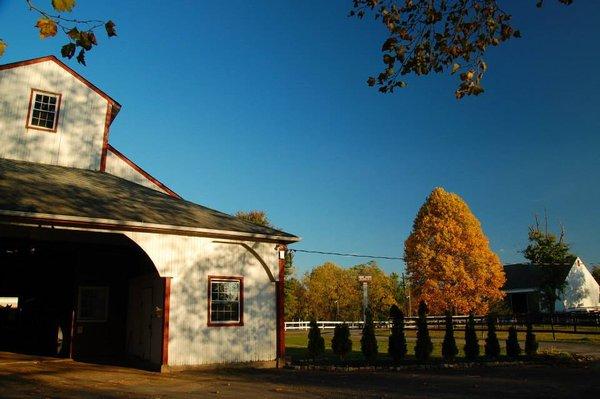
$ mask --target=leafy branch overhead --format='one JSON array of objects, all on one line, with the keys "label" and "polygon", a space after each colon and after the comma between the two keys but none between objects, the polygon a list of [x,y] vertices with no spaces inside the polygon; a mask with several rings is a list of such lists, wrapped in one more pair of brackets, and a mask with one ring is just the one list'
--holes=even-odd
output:
[{"label": "leafy branch overhead", "polygon": [[[432,72],[458,74],[459,82],[454,96],[459,100],[466,95],[478,95],[483,93],[482,79],[487,69],[487,65],[484,59],[485,52],[491,47],[497,46],[512,38],[521,38],[520,31],[511,26],[511,15],[500,8],[499,3],[507,0],[353,0],[353,8],[348,15],[362,19],[367,13],[371,14],[385,26],[388,36],[381,48],[384,67],[383,71],[376,76],[369,77],[367,81],[369,86],[377,86],[382,93],[391,93],[397,88],[406,87],[405,75],[413,74],[418,76],[427,75]],[[563,4],[571,4],[574,0],[557,0]],[[537,7],[543,6],[543,0],[536,0]]]},{"label": "leafy branch overhead", "polygon": [[[32,0],[24,0],[30,11],[39,14],[39,18],[34,26],[39,30],[40,38],[45,39],[56,36],[60,30],[66,37],[69,42],[61,47],[61,55],[66,58],[71,59],[75,56],[78,63],[86,65],[85,54],[98,44],[95,33],[96,30],[103,27],[108,37],[116,36],[116,26],[113,21],[89,20],[76,19],[64,17],[62,13],[70,13],[76,7],[76,0],[51,0],[51,5],[54,12],[49,11],[34,4]],[[6,51],[7,44],[0,38],[0,57]]]}]

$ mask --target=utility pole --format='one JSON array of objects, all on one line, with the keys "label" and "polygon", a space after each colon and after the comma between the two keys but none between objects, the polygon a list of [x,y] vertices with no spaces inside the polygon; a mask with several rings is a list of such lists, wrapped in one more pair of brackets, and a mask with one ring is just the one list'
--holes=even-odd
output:
[{"label": "utility pole", "polygon": [[410,282],[407,278],[405,288],[408,301],[408,311],[409,317],[412,317],[411,295],[410,288]]}]

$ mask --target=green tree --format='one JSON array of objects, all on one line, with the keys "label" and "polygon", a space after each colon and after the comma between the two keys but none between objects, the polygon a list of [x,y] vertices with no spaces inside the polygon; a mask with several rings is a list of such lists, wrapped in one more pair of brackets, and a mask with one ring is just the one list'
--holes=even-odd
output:
[{"label": "green tree", "polygon": [[564,264],[574,262],[576,256],[570,253],[570,245],[564,241],[564,228],[562,228],[559,237],[548,231],[548,226],[547,215],[545,219],[545,229],[541,228],[538,216],[536,214],[535,219],[535,224],[529,227],[528,239],[529,243],[523,252],[525,258],[533,264]]},{"label": "green tree", "polygon": [[451,312],[447,312],[445,319],[445,333],[442,345],[442,356],[444,360],[450,362],[454,361],[458,354],[458,350],[455,339],[454,335],[453,320]]},{"label": "green tree", "polygon": [[497,359],[500,355],[500,346],[496,332],[496,319],[495,315],[488,315],[487,320],[487,336],[485,340],[485,354],[488,358]]},{"label": "green tree", "polygon": [[[521,37],[520,31],[512,26],[511,15],[505,11],[512,2],[500,0],[354,0],[350,15],[362,19],[368,12],[382,23],[387,33],[387,37],[382,46],[383,59],[383,71],[367,80],[368,86],[378,86],[381,93],[389,93],[406,86],[405,76],[411,74],[419,76],[435,73],[459,74],[459,83],[455,96],[458,100],[466,95],[478,95],[483,92],[482,79],[488,67],[483,57],[488,49],[499,45],[513,38]],[[574,0],[557,0],[563,4],[571,4]],[[544,0],[535,0],[540,8]]]},{"label": "green tree", "polygon": [[425,301],[420,301],[418,310],[417,331],[417,341],[415,347],[415,355],[418,360],[424,361],[428,360],[433,350],[433,345],[429,334],[427,322],[427,314],[428,310],[427,305]]},{"label": "green tree", "polygon": [[516,327],[510,326],[508,332],[508,337],[506,341],[506,350],[508,356],[513,358],[518,357],[521,353],[521,348],[519,344]]},{"label": "green tree", "polygon": [[374,362],[378,355],[378,345],[375,334],[375,331],[372,314],[369,308],[366,312],[366,321],[364,325],[362,330],[361,345],[361,351],[365,359],[369,362]]},{"label": "green tree", "polygon": [[487,313],[490,305],[504,296],[501,288],[505,281],[503,268],[498,257],[490,248],[489,242],[482,230],[481,225],[462,198],[441,188],[435,188],[420,209],[414,221],[412,231],[405,243],[405,259],[413,293],[417,294],[418,298],[427,302],[432,314],[442,314],[449,309],[457,313],[465,313],[471,311]]},{"label": "green tree", "polygon": [[341,360],[352,350],[352,342],[350,338],[350,331],[348,326],[346,323],[335,325],[334,334],[331,342],[331,346],[333,353],[337,355]]},{"label": "green tree", "polygon": [[551,314],[551,327],[554,340],[555,338],[553,316],[555,312],[556,301],[563,295],[566,286],[566,282],[560,268],[555,267],[558,264],[571,264],[575,261],[576,257],[570,253],[570,245],[564,241],[564,230],[562,227],[559,237],[548,231],[548,219],[546,214],[545,221],[545,229],[540,228],[539,218],[535,215],[535,225],[530,226],[528,235],[529,243],[523,252],[526,259],[542,269],[542,277],[539,289],[541,307],[546,310]]},{"label": "green tree", "polygon": [[317,323],[315,320],[311,320],[309,325],[310,327],[308,337],[308,344],[307,348],[310,359],[311,358],[314,360],[321,356],[324,353],[325,349],[324,339],[321,335],[321,333]]},{"label": "green tree", "polygon": [[392,305],[390,309],[390,317],[392,320],[392,325],[391,334],[388,339],[388,353],[393,360],[397,363],[406,357],[407,349],[407,345],[404,328],[405,328],[404,315],[397,305]]},{"label": "green tree", "polygon": [[526,328],[525,352],[529,357],[536,356],[538,348],[538,343],[535,335],[533,332],[532,321],[528,318]]},{"label": "green tree", "polygon": [[[62,57],[72,59],[77,53],[76,59],[78,63],[86,65],[85,54],[98,44],[94,33],[100,28],[104,28],[108,37],[116,36],[116,26],[114,22],[110,20],[92,20],[88,18],[76,18],[65,16],[65,14],[71,13],[76,6],[76,0],[52,0],[51,3],[52,10],[34,4],[34,0],[23,0],[29,10],[39,16],[35,26],[39,31],[40,38],[45,39],[56,36],[60,32],[68,42],[62,46],[61,51]],[[4,40],[0,39],[0,56],[2,56],[7,48],[7,44]]]},{"label": "green tree", "polygon": [[477,359],[479,355],[480,351],[477,335],[476,333],[474,317],[473,313],[471,312],[467,321],[465,328],[465,347],[464,345],[465,358],[472,361]]}]

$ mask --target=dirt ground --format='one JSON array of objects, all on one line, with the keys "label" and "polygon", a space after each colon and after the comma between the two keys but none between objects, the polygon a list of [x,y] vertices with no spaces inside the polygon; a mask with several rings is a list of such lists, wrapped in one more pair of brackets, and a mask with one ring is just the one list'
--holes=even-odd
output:
[{"label": "dirt ground", "polygon": [[410,398],[498,398],[596,398],[600,393],[600,362],[557,366],[518,366],[461,370],[421,370],[415,371],[343,373],[265,369],[236,369],[205,371],[190,371],[162,374],[121,367],[81,363],[68,360],[37,358],[0,352],[0,398],[103,398],[107,399],[138,398],[200,398],[211,397],[234,398],[317,398],[322,397],[391,398],[395,397]]}]

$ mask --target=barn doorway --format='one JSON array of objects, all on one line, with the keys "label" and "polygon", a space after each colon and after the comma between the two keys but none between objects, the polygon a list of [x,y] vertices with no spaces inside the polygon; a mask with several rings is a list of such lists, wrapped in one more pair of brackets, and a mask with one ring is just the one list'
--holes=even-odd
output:
[{"label": "barn doorway", "polygon": [[152,262],[140,248],[122,234],[5,226],[0,226],[0,298],[12,298],[12,306],[0,306],[0,350],[35,355],[62,357],[94,362],[159,366],[161,361],[163,283]]}]

